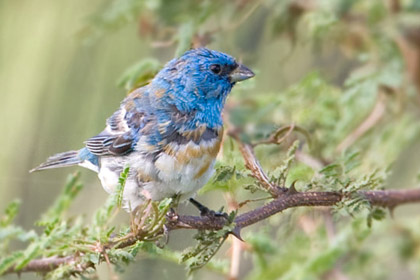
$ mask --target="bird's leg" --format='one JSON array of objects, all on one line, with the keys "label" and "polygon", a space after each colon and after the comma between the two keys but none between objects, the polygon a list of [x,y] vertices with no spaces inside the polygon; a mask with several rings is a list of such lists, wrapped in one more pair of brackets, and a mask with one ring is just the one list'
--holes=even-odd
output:
[{"label": "bird's leg", "polygon": [[170,210],[170,212],[175,213],[176,213],[175,209],[178,207],[181,195],[177,194],[176,194],[172,196],[172,200]]},{"label": "bird's leg", "polygon": [[[169,233],[170,229],[166,223],[164,226],[163,224],[163,234],[161,239],[156,242],[156,245],[160,248],[164,248],[164,246],[168,244],[169,240]],[[167,219],[171,220],[172,219],[176,216],[176,214],[173,209],[174,208],[170,208],[170,210],[166,215]]]},{"label": "bird's leg", "polygon": [[176,194],[172,196],[172,199],[171,208],[177,208],[179,204],[181,197],[181,195],[180,194]]},{"label": "bird's leg", "polygon": [[202,216],[215,217],[222,217],[226,219],[228,219],[228,214],[225,212],[223,212],[223,206],[219,211],[215,211],[211,210],[210,209],[199,202],[192,198],[190,198],[189,201],[200,211],[200,215]]}]

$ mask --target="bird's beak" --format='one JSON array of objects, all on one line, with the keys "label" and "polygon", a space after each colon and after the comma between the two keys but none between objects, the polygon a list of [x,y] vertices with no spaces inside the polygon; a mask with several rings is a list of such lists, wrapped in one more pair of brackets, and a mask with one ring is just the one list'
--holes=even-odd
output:
[{"label": "bird's beak", "polygon": [[238,82],[254,77],[255,75],[250,69],[245,66],[241,64],[239,64],[229,75],[231,82]]}]

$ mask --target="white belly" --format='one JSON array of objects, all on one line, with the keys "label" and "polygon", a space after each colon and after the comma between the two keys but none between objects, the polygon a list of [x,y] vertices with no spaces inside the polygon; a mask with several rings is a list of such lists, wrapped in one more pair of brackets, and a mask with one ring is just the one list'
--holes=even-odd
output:
[{"label": "white belly", "polygon": [[160,200],[166,197],[171,197],[175,195],[182,195],[181,200],[191,197],[197,190],[204,186],[213,174],[215,160],[207,157],[192,159],[188,164],[179,164],[175,158],[165,155],[157,160],[155,164],[158,171],[158,178],[160,179],[153,182],[146,183],[143,188],[142,193],[144,196],[153,200]]},{"label": "white belly", "polygon": [[118,183],[119,174],[127,164],[130,168],[130,173],[126,182],[123,195],[124,207],[127,211],[133,210],[147,199],[158,200],[168,197],[179,195],[181,200],[189,198],[199,189],[205,185],[212,175],[214,171],[215,155],[210,145],[200,146],[190,142],[187,144],[177,147],[175,153],[161,153],[155,161],[146,157],[141,153],[135,151],[124,157],[105,157],[101,158],[101,168],[98,175],[106,192],[113,193]]}]

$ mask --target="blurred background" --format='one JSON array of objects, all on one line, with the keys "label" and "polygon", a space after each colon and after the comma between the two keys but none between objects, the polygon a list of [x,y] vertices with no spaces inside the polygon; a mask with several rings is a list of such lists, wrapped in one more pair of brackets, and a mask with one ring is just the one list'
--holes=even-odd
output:
[{"label": "blurred background", "polygon": [[[34,222],[51,204],[62,188],[69,173],[81,170],[84,189],[72,206],[69,215],[83,214],[87,217],[104,202],[107,196],[95,174],[80,168],[59,169],[31,174],[27,172],[53,154],[81,147],[84,140],[103,130],[106,118],[112,114],[129,90],[145,83],[164,63],[192,46],[206,46],[230,54],[257,72],[254,79],[235,88],[228,101],[226,114],[231,123],[241,128],[247,138],[255,141],[265,138],[276,128],[293,123],[306,129],[312,138],[313,149],[304,148],[287,181],[309,179],[323,166],[341,157],[345,151],[358,151],[359,157],[356,172],[366,176],[375,170],[387,173],[384,183],[387,188],[406,188],[420,186],[420,2],[415,0],[361,1],[290,0],[286,1],[264,0],[207,1],[127,0],[16,1],[0,0],[0,148],[0,207],[17,197],[23,202],[17,222],[26,229],[34,228]],[[244,246],[238,278],[246,279],[420,279],[420,207],[413,205],[396,209],[393,220],[390,216],[368,228],[364,220],[333,216],[323,209],[300,209],[287,212],[246,230]],[[170,261],[151,259],[145,255],[119,275],[120,279],[182,279],[186,278],[184,266]],[[246,199],[250,193],[230,184],[207,187],[199,196],[200,201],[215,209],[221,206],[221,196],[234,195],[238,201]],[[268,170],[273,170],[281,162],[288,147],[284,146],[258,148],[257,153]],[[173,232],[169,247],[180,250],[191,244],[192,232]],[[228,140],[218,162],[229,165],[242,161],[236,152],[231,159]],[[202,279],[226,279],[226,273],[203,269],[195,277]],[[225,245],[218,257],[229,260],[229,243]],[[108,269],[102,265],[99,269],[99,279],[108,279]],[[21,279],[34,279],[39,277],[22,274]],[[195,212],[187,204],[182,211],[191,213]],[[127,222],[123,214],[120,222]],[[5,279],[18,279],[12,275]]]}]

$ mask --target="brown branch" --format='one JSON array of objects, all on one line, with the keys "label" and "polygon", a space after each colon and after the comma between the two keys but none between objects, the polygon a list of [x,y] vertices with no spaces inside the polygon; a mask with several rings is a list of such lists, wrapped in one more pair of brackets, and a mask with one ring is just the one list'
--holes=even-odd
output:
[{"label": "brown branch", "polygon": [[300,150],[297,150],[295,154],[295,159],[305,164],[313,169],[313,170],[318,171],[322,169],[327,164],[318,159]]},{"label": "brown branch", "polygon": [[[288,189],[280,187],[270,182],[268,177],[263,170],[259,162],[255,156],[252,146],[241,142],[235,133],[230,134],[238,141],[240,150],[243,156],[246,168],[250,170],[253,176],[273,197],[272,201],[260,207],[237,216],[234,221],[235,227],[232,234],[240,238],[240,231],[244,228],[266,219],[271,216],[290,208],[309,206],[332,206],[351,196],[349,193],[328,191],[320,192],[297,192],[293,186]],[[420,188],[414,189],[388,190],[359,191],[358,194],[362,195],[371,205],[385,207],[392,209],[400,205],[409,203],[420,202]],[[166,228],[167,231],[181,229],[212,230],[218,230],[223,228],[226,224],[226,218],[215,216],[197,216],[177,215],[174,211],[167,212]],[[5,273],[38,272],[46,273],[57,268],[61,265],[73,263],[76,264],[80,262],[80,252],[71,256],[42,258],[30,261],[22,270],[17,270],[13,266]],[[141,235],[141,231],[137,225],[134,230],[132,225],[132,232],[122,239],[121,238],[107,244],[102,245],[103,248],[112,248],[119,249],[128,247],[134,245],[137,241],[142,240]],[[89,262],[76,265],[74,273],[81,273],[89,267],[94,267],[94,263]],[[144,207],[150,211],[150,205],[146,204]],[[139,219],[136,224],[143,224]]]},{"label": "brown branch", "polygon": [[235,139],[239,145],[239,149],[242,155],[245,162],[245,167],[251,171],[251,176],[255,178],[261,185],[263,187],[274,197],[276,197],[280,194],[286,190],[281,188],[270,182],[268,177],[263,170],[258,160],[255,155],[252,145],[244,143],[240,140],[236,130],[232,130],[228,132],[231,137]]},{"label": "brown branch", "polygon": [[[295,193],[287,193],[277,198],[263,206],[240,215],[235,219],[236,227],[240,229],[249,226],[265,219],[275,214],[290,208],[308,206],[333,206],[345,198],[347,194],[336,192],[297,192]],[[357,192],[362,195],[374,206],[393,208],[399,205],[410,203],[420,202],[420,188],[416,189],[392,190],[362,191]],[[185,228],[190,229],[221,229],[225,222],[223,219],[211,219],[208,217],[184,216],[180,216],[172,221],[171,229]]]},{"label": "brown branch", "polygon": [[[279,145],[291,136],[292,132],[297,132],[303,135],[306,139],[309,146],[311,146],[311,138],[309,132],[305,129],[293,123],[292,124],[281,127],[275,131],[266,139],[259,140],[252,144],[252,148],[258,145],[267,144],[274,144]],[[234,131],[233,134],[235,133]]]},{"label": "brown branch", "polygon": [[[237,234],[241,229],[249,226],[266,219],[271,216],[290,208],[309,206],[334,206],[349,194],[337,192],[287,192],[272,201],[260,207],[237,216],[235,220]],[[362,195],[374,206],[386,207],[391,209],[403,204],[420,202],[420,188],[416,189],[390,190],[364,191],[357,192]],[[222,229],[226,222],[225,218],[221,217],[180,215],[170,212],[167,217],[167,227],[169,230],[186,229],[209,230],[217,230]],[[123,243],[119,243],[118,248],[124,248],[132,245],[137,242],[137,238],[133,237],[124,241]]]},{"label": "brown branch", "polygon": [[[238,216],[235,220],[237,232],[244,228],[266,219],[271,216],[290,208],[308,206],[333,206],[345,198],[346,194],[338,192],[295,192],[293,193],[285,193],[267,204]],[[404,204],[411,203],[420,202],[420,188],[416,189],[388,190],[366,191],[359,191],[372,205],[391,208]],[[223,217],[195,216],[179,216],[174,214],[169,216],[167,226],[170,230],[185,229],[212,230],[219,230],[225,225],[226,221]],[[32,260],[28,265],[21,270],[17,271],[12,267],[5,273],[38,272],[47,272],[55,269],[64,264],[78,261],[78,256],[70,256],[66,257],[55,257]],[[118,243],[117,248],[125,248],[133,245],[139,240],[134,236],[122,242]],[[83,271],[88,266],[84,265],[79,268],[77,272]]]},{"label": "brown branch", "polygon": [[[271,135],[266,139],[261,140],[254,143],[253,142],[253,147],[263,144],[275,144],[279,145],[280,144],[291,135],[296,126],[292,123],[293,124],[282,127],[277,130]],[[284,134],[281,138],[280,136],[284,133]]]},{"label": "brown branch", "polygon": [[420,187],[415,189],[395,190],[373,191],[364,191],[359,193],[364,195],[369,202],[373,205],[390,208],[393,208],[399,205],[404,204],[411,203],[420,202]]},{"label": "brown branch", "polygon": [[251,171],[253,177],[258,180],[258,181],[271,195],[276,196],[279,194],[279,188],[270,182],[268,177],[263,170],[258,160],[255,156],[254,152],[251,145],[242,143],[238,141],[239,143],[239,149],[242,154],[245,161],[245,167]]},{"label": "brown branch", "polygon": [[[71,255],[73,256],[59,257],[49,257],[38,259],[33,260],[28,263],[25,267],[20,270],[15,270],[14,266],[8,269],[5,273],[6,274],[14,273],[31,272],[46,273],[55,269],[62,265],[78,262],[79,256],[77,255]],[[84,271],[91,265],[87,264],[77,266],[75,273]]]}]

